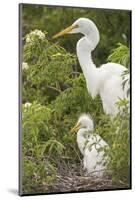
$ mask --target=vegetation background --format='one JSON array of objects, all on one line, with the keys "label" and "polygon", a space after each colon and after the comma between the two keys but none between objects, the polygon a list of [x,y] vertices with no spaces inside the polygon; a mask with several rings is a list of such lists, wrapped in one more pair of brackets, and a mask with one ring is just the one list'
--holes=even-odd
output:
[{"label": "vegetation background", "polygon": [[130,11],[73,8],[41,6],[25,4],[21,5],[22,39],[22,110],[22,151],[21,166],[22,194],[59,192],[83,190],[92,190],[94,185],[88,185],[86,180],[83,180],[81,187],[76,184],[78,177],[84,176],[81,163],[82,157],[76,143],[76,136],[69,133],[81,113],[90,113],[93,118],[95,126],[95,132],[101,135],[107,141],[110,146],[110,150],[108,153],[111,159],[108,165],[108,171],[110,182],[106,182],[101,188],[101,182],[94,187],[94,190],[99,189],[130,188],[130,133],[129,114],[127,110],[127,103],[124,99],[118,102],[119,107],[124,106],[123,112],[118,114],[112,121],[109,116],[104,114],[99,96],[93,100],[87,92],[85,80],[78,62],[76,55],[76,42],[81,36],[80,34],[76,35],[71,35],[61,38],[56,41],[52,40],[52,36],[59,31],[71,24],[77,19],[81,17],[86,17],[93,20],[97,26],[100,32],[100,43],[93,53],[93,59],[97,67],[108,61],[120,63],[127,67],[127,73],[129,73],[130,67]]}]

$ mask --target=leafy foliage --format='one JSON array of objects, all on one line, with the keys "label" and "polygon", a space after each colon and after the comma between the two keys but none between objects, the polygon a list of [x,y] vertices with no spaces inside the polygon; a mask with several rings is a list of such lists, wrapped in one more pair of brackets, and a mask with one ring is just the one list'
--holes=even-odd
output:
[{"label": "leafy foliage", "polygon": [[128,47],[127,46],[120,43],[118,43],[118,47],[114,49],[113,48],[112,54],[108,57],[108,61],[109,61],[121,64],[128,68],[129,70],[130,66],[130,61],[129,63],[130,59],[130,51]]},{"label": "leafy foliage", "polygon": [[[99,27],[105,18],[105,28],[108,22],[106,21],[107,11],[105,13],[98,11],[98,12],[81,9],[71,9],[67,10],[62,8],[56,9],[41,7],[24,6],[23,19],[24,32],[23,43],[22,86],[22,147],[22,169],[23,193],[48,192],[47,185],[51,186],[57,182],[57,175],[61,169],[67,170],[67,166],[77,166],[79,171],[81,168],[81,161],[82,157],[76,143],[76,136],[69,132],[81,113],[90,113],[93,118],[95,126],[95,133],[99,134],[106,140],[110,147],[107,154],[110,158],[108,169],[112,178],[117,185],[121,185],[129,187],[130,167],[130,141],[128,103],[121,99],[118,103],[120,111],[118,115],[113,119],[103,113],[101,101],[99,96],[93,100],[88,93],[86,87],[85,79],[78,65],[76,56],[72,53],[74,49],[68,39],[63,39],[60,45],[51,41],[46,31],[42,32],[39,30],[44,30],[44,20],[51,23],[46,23],[45,30],[51,30],[53,35],[54,31],[48,24],[58,24],[57,30],[60,30],[59,19],[63,27],[72,22],[72,17],[66,22],[57,16],[58,10],[60,17],[63,13],[65,17],[68,13],[72,13],[73,17],[85,16],[96,20],[100,19]],[[117,48],[113,50],[111,55],[109,56],[109,60],[125,65],[129,67],[129,48],[124,44],[120,44]],[[127,14],[117,13],[118,16],[126,20],[123,22],[128,25]],[[102,29],[102,39],[108,37],[109,31],[106,33],[104,28]],[[105,45],[106,49],[111,42],[102,46],[99,47],[100,51]],[[31,24],[30,22],[33,10],[35,13]],[[129,33],[128,26],[123,25],[126,27],[125,33]],[[65,47],[69,50],[68,45],[72,48],[68,52],[61,45]],[[98,53],[94,54],[100,59],[102,56]],[[103,52],[105,58],[108,49]],[[52,16],[48,14],[51,10]],[[117,39],[114,37],[115,44]],[[98,13],[102,14],[100,18]],[[92,13],[92,17],[88,16]],[[118,23],[114,18],[114,22]],[[31,33],[29,29],[33,30]]]},{"label": "leafy foliage", "polygon": [[127,67],[127,71],[126,69],[122,75],[123,83],[122,82],[123,86],[123,89],[126,89],[127,91],[127,96],[131,95],[130,94],[130,73],[129,75],[130,71],[130,48],[129,48],[126,46],[120,43],[118,43],[118,47],[112,50],[112,53],[109,55],[108,60],[108,61],[121,64],[126,67]]},{"label": "leafy foliage", "polygon": [[[38,102],[45,104],[46,101],[49,96],[53,99],[61,92],[63,84],[69,76],[72,71],[72,66],[75,65],[75,56],[69,53],[67,53],[65,49],[56,44],[51,43],[47,39],[41,40],[37,35],[33,35],[31,39],[33,41],[31,42],[26,42],[24,46],[24,54],[23,52],[24,61],[29,63],[29,68],[23,72],[24,85],[23,90],[24,95],[23,98],[24,101],[31,101],[38,100]],[[25,37],[26,41],[27,41],[28,36]],[[44,98],[40,98],[40,96],[44,96]],[[47,94],[51,92],[51,95]]]},{"label": "leafy foliage", "polygon": [[[98,46],[94,52],[93,57],[96,64],[98,65],[102,63],[107,59],[108,55],[112,48],[115,48],[116,43],[120,42],[128,45],[130,41],[130,11],[110,10],[105,9],[75,8],[60,7],[31,5],[23,5],[22,9],[23,19],[23,34],[24,36],[32,30],[39,29],[43,31],[46,30],[50,38],[55,34],[64,28],[70,25],[77,19],[81,17],[85,17],[91,19],[95,22],[98,27],[100,31],[100,42]],[[75,52],[75,48],[77,40],[81,36],[76,35],[72,36],[60,38],[59,41],[60,45],[64,47],[67,51],[72,53]]]},{"label": "leafy foliage", "polygon": [[113,172],[113,176],[112,177],[114,181],[119,183],[126,184],[126,188],[128,185],[129,180],[130,182],[130,132],[130,128],[128,108],[128,103],[125,101],[120,100],[119,105],[120,109],[123,105],[124,107],[124,108],[123,112],[119,112],[119,113],[113,122],[114,130],[112,127],[112,130],[115,131],[115,136],[113,131],[112,133],[111,132],[110,130],[110,134],[112,134],[113,144],[112,142],[111,150],[109,153],[110,157],[109,170],[110,168]]},{"label": "leafy foliage", "polygon": [[[107,151],[107,156],[109,156],[108,170],[108,174],[110,174],[112,178],[116,185],[120,184],[126,187],[128,187],[128,186],[130,179],[130,122],[130,118],[128,110],[128,102],[125,100],[119,100],[118,104],[120,111],[118,115],[112,119],[111,120],[109,116],[101,115],[101,119],[99,123],[96,127],[95,132],[100,134],[108,143],[110,148]],[[122,108],[123,110],[120,109]]]}]

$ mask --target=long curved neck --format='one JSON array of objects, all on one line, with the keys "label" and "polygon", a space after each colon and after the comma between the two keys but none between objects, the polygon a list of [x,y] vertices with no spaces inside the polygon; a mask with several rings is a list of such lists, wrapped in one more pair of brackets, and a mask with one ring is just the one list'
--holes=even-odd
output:
[{"label": "long curved neck", "polygon": [[82,128],[78,131],[77,136],[77,143],[80,150],[83,155],[84,155],[85,145],[86,147],[86,142],[90,136],[89,133],[90,130],[91,132],[91,127],[87,127],[89,128]]},{"label": "long curved neck", "polygon": [[82,128],[78,131],[77,136],[77,140],[78,146],[82,154],[84,154],[84,152],[86,141],[87,140],[84,136],[84,134],[86,131],[90,131],[88,130],[90,129]]},{"label": "long curved neck", "polygon": [[85,77],[88,91],[91,95],[93,98],[97,95],[99,91],[98,92],[99,84],[99,78],[96,77],[99,76],[98,69],[93,62],[91,53],[94,48],[94,46],[95,44],[90,41],[88,37],[85,36],[78,41],[77,46],[77,53],[78,59],[84,75]]}]

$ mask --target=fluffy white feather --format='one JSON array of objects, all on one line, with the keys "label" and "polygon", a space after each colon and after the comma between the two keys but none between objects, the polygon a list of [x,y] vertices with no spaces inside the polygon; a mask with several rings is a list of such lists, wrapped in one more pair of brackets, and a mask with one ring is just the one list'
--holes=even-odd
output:
[{"label": "fluffy white feather", "polygon": [[105,157],[105,149],[110,147],[108,145],[98,134],[93,134],[92,132],[94,128],[94,126],[92,118],[89,116],[91,115],[83,114],[79,119],[77,123],[77,124],[73,130],[78,130],[77,135],[77,143],[80,150],[83,156],[83,165],[84,169],[86,169],[89,174],[97,177],[101,177],[103,176],[105,171],[106,171],[107,157],[106,155]]}]

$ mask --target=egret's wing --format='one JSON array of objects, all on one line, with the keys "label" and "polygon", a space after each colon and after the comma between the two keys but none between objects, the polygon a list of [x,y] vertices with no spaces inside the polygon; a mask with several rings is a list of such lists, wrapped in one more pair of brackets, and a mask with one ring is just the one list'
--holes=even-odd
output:
[{"label": "egret's wing", "polygon": [[103,64],[99,69],[99,71],[104,71],[110,74],[111,75],[121,76],[124,71],[128,69],[127,68],[120,64],[114,63],[105,63],[107,64]]}]

